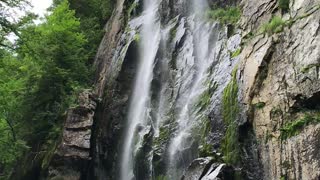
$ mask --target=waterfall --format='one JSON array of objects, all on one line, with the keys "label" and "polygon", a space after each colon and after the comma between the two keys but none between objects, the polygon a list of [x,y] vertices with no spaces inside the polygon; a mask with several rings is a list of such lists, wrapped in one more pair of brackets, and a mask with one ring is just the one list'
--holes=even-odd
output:
[{"label": "waterfall", "polygon": [[[160,0],[144,0],[144,9],[142,15],[137,17],[138,22],[142,22],[142,27],[140,30],[141,41],[139,42],[140,50],[140,59],[130,103],[125,132],[120,165],[120,180],[145,179],[156,179],[159,174],[173,180],[180,179],[185,169],[198,155],[198,144],[199,139],[195,138],[194,129],[200,128],[205,113],[198,113],[196,105],[204,93],[208,91],[208,83],[213,79],[210,79],[210,72],[215,56],[215,51],[212,47],[212,32],[215,24],[206,21],[203,17],[205,10],[208,6],[206,0],[193,1],[192,8],[186,17],[179,17],[174,18],[167,24],[161,24],[159,7],[162,1]],[[154,78],[156,60],[157,58],[161,79],[160,86],[155,90],[157,95],[156,99],[152,99],[151,94],[151,84]],[[157,169],[159,165],[154,166],[154,154],[159,147],[164,149],[160,158],[158,153],[156,160],[161,158],[166,167],[161,170]],[[163,139],[164,134],[163,130],[170,134],[170,137]],[[176,67],[172,67],[171,61],[176,61]],[[173,116],[168,116],[169,112],[173,112]],[[181,41],[180,47],[175,46]],[[161,55],[157,57],[159,50]],[[175,58],[170,54],[176,54]],[[152,101],[158,102],[152,105]],[[133,18],[132,22],[137,22]],[[160,144],[159,145],[159,141],[164,141]]]},{"label": "waterfall", "polygon": [[[191,35],[189,43],[192,43],[192,46],[187,46],[188,50],[192,49],[193,51],[192,57],[187,57],[190,61],[194,61],[193,73],[188,75],[184,83],[186,84],[190,84],[187,91],[182,94],[182,103],[181,111],[178,113],[177,120],[178,125],[177,130],[172,139],[169,146],[169,155],[168,172],[167,174],[170,179],[180,179],[184,169],[190,164],[192,160],[196,158],[196,154],[193,149],[194,138],[193,135],[193,128],[197,128],[196,126],[200,124],[201,119],[194,109],[202,94],[207,90],[208,86],[206,82],[210,79],[206,79],[209,77],[208,72],[209,68],[212,63],[210,47],[210,36],[212,29],[212,24],[204,21],[203,18],[203,13],[207,7],[207,3],[206,0],[196,1],[198,2],[193,1],[193,11],[188,20],[189,24],[191,24],[190,30]],[[186,56],[182,57],[186,58]]]},{"label": "waterfall", "polygon": [[151,129],[150,124],[149,108],[150,100],[150,88],[152,79],[154,62],[159,47],[160,37],[160,21],[156,18],[159,18],[158,14],[158,10],[159,2],[155,0],[144,0],[144,4],[143,19],[144,19],[140,36],[141,36],[140,51],[140,60],[135,82],[127,119],[128,122],[127,125],[122,154],[121,161],[121,170],[120,175],[122,180],[130,180],[136,178],[133,172],[134,164],[134,159],[136,155],[137,151],[143,140],[144,135],[148,133]]}]

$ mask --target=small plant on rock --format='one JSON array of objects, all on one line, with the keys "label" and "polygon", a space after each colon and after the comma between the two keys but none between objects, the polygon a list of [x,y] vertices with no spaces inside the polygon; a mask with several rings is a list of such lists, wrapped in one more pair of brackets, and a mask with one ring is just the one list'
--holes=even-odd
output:
[{"label": "small plant on rock", "polygon": [[320,113],[319,112],[315,113],[310,113],[306,114],[301,118],[287,124],[279,130],[281,130],[281,139],[284,140],[291,137],[299,134],[303,129],[305,127],[310,124],[315,123],[320,123]]},{"label": "small plant on rock", "polygon": [[263,25],[262,28],[262,33],[268,33],[270,35],[275,33],[279,33],[283,31],[284,27],[286,26],[286,22],[280,17],[278,16],[276,16],[272,18],[269,23]]},{"label": "small plant on rock", "polygon": [[207,14],[208,19],[212,20],[216,20],[223,24],[234,24],[238,22],[241,16],[241,11],[239,7],[228,7],[224,8],[220,8],[214,9],[208,11]]},{"label": "small plant on rock", "polygon": [[234,58],[240,55],[241,53],[241,48],[238,48],[238,49],[231,53],[231,58]]}]

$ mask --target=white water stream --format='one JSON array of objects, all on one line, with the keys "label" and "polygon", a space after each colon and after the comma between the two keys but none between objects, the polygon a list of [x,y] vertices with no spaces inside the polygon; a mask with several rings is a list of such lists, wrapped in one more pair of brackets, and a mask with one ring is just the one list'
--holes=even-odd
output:
[{"label": "white water stream", "polygon": [[186,80],[191,82],[184,82],[191,85],[183,96],[185,98],[181,101],[183,105],[176,121],[178,124],[178,129],[169,146],[169,153],[168,176],[172,179],[177,179],[183,175],[181,171],[189,165],[189,161],[195,157],[189,157],[195,155],[191,152],[186,152],[192,150],[193,133],[191,129],[200,124],[200,119],[194,110],[197,103],[208,86],[206,83],[208,79],[208,69],[212,62],[210,58],[211,52],[209,48],[210,46],[210,36],[212,29],[212,24],[204,21],[202,17],[205,10],[208,6],[206,0],[200,0],[196,2],[194,0],[192,16],[189,19],[191,26],[192,41],[188,41],[191,45],[186,47],[188,50],[192,49],[193,51],[192,56],[183,57],[189,59],[186,61],[194,61],[194,73]]},{"label": "white water stream", "polygon": [[[178,75],[176,80],[181,82],[181,86],[184,91],[179,92],[178,104],[180,109],[175,116],[177,125],[175,133],[171,136],[167,151],[168,155],[167,166],[168,170],[167,174],[168,178],[173,180],[181,178],[182,172],[194,157],[189,157],[197,155],[192,152],[184,153],[190,149],[192,144],[192,128],[199,124],[200,118],[194,110],[196,104],[203,93],[207,90],[208,70],[212,62],[212,53],[210,49],[210,35],[212,31],[212,23],[205,22],[202,17],[203,13],[208,6],[206,0],[194,0],[192,5],[193,9],[189,12],[190,16],[182,20],[188,25],[188,31],[182,48],[177,57],[177,67],[182,73]],[[124,144],[122,146],[120,169],[120,180],[135,180],[135,158],[139,149],[143,146],[144,136],[154,130],[154,136],[158,138],[160,122],[162,119],[162,109],[166,106],[165,99],[162,99],[162,93],[167,89],[159,89],[160,93],[158,114],[155,116],[156,120],[152,120],[150,112],[151,108],[150,91],[154,68],[155,59],[159,48],[161,39],[168,42],[170,34],[170,27],[161,30],[159,11],[159,6],[162,0],[144,0],[144,10],[141,18],[143,19],[142,28],[140,34],[141,39],[140,43],[140,59],[130,103],[125,132]],[[152,163],[151,159],[146,158],[145,160],[150,166],[144,172],[153,171]],[[178,27],[177,33],[178,35],[185,32],[180,32]]]},{"label": "white water stream", "polygon": [[121,165],[120,176],[121,180],[129,180],[134,179],[134,175],[133,170],[135,153],[141,142],[146,131],[148,131],[147,125],[149,120],[150,88],[153,74],[154,64],[155,57],[159,47],[160,38],[160,23],[158,19],[158,10],[159,2],[156,0],[144,0],[144,7],[143,16],[144,20],[140,36],[141,36],[140,59],[138,71],[136,77],[135,83],[128,114],[127,119],[128,120],[123,149],[121,160]]}]

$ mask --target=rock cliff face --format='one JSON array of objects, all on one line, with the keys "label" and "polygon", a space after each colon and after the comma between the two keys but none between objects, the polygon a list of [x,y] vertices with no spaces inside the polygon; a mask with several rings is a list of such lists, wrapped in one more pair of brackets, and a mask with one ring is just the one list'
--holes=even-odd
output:
[{"label": "rock cliff face", "polygon": [[[319,179],[320,172],[319,165],[319,125],[317,120],[309,124],[307,118],[314,119],[319,118],[319,78],[320,42],[319,29],[320,16],[319,5],[320,1],[291,1],[290,8],[287,13],[283,13],[282,18],[293,22],[288,26],[284,27],[283,31],[279,33],[271,35],[259,35],[250,40],[243,50],[241,57],[241,68],[240,73],[242,77],[244,97],[241,101],[248,106],[248,119],[253,125],[256,136],[260,143],[260,155],[265,179]],[[243,22],[246,29],[253,29],[263,23],[268,22],[272,15],[282,15],[275,1],[256,1],[258,2],[242,1],[244,12]],[[254,108],[253,106],[259,104],[264,106],[260,108]],[[292,125],[300,122],[302,125]],[[289,131],[295,132],[290,135]]]},{"label": "rock cliff face", "polygon": [[[133,171],[136,179],[203,179],[295,179],[316,180],[320,178],[320,77],[319,73],[320,61],[320,0],[300,0],[290,1],[288,9],[280,8],[277,0],[208,1],[209,5],[224,7],[231,5],[240,7],[242,13],[240,21],[236,24],[224,24],[217,22],[198,21],[190,12],[193,2],[184,0],[159,0],[158,20],[161,25],[162,35],[155,60],[150,92],[150,102],[147,108],[150,122],[137,128],[138,134],[143,134],[139,146],[134,153],[134,166]],[[138,0],[130,1],[118,0],[112,17],[106,26],[106,32],[99,49],[95,63],[97,73],[94,95],[86,95],[86,105],[71,110],[67,119],[62,141],[51,164],[51,174],[61,175],[61,169],[71,169],[75,179],[119,179],[121,166],[120,162],[128,118],[130,99],[133,93],[133,86],[139,66],[141,35],[144,20],[142,2]],[[275,17],[280,17],[279,23],[268,29]],[[84,165],[79,168],[72,168],[77,164]],[[69,173],[63,175],[64,178],[71,177]]]},{"label": "rock cliff face", "polygon": [[77,179],[79,179],[84,176],[87,168],[91,159],[90,154],[92,128],[93,124],[93,117],[96,109],[96,105],[97,99],[90,91],[85,91],[80,94],[78,100],[79,104],[77,107],[69,109],[65,123],[61,142],[57,149],[53,155],[50,165],[48,177],[52,178]]}]

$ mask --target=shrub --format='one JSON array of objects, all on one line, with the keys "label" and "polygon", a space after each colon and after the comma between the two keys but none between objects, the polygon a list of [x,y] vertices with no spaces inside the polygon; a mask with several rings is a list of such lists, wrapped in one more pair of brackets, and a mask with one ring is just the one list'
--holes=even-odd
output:
[{"label": "shrub", "polygon": [[241,11],[239,7],[227,7],[225,8],[220,8],[209,10],[207,13],[207,18],[211,20],[216,20],[223,24],[234,24],[238,22],[241,16]]}]

